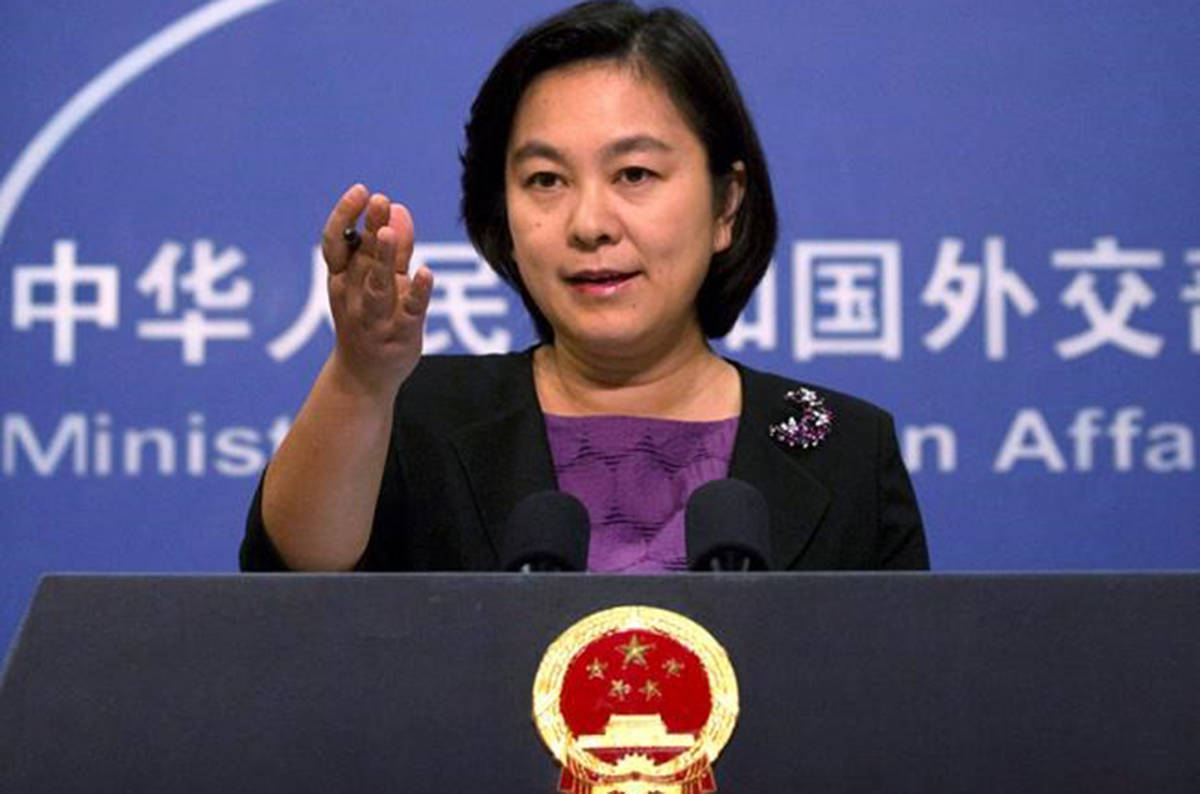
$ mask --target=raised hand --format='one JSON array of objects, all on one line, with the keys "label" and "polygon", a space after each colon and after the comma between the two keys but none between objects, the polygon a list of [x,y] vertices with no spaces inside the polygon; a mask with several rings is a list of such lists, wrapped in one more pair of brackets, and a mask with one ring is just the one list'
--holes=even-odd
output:
[{"label": "raised hand", "polygon": [[[370,194],[365,186],[357,183],[346,191],[330,213],[323,231],[322,251],[329,270],[328,289],[337,338],[334,363],[352,382],[353,386],[379,398],[391,401],[400,385],[416,366],[421,354],[423,326],[433,284],[433,274],[424,266],[410,275],[409,266],[414,244],[414,228],[410,213],[403,205],[392,203],[383,193]],[[361,240],[356,246],[343,237],[344,229],[356,227],[360,216],[365,216]]]}]

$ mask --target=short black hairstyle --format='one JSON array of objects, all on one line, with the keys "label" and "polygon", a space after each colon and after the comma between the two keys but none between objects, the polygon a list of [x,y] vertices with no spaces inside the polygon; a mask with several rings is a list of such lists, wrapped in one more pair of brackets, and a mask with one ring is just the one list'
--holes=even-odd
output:
[{"label": "short black hairstyle", "polygon": [[463,166],[461,214],[472,243],[496,272],[519,292],[543,341],[552,341],[554,331],[525,288],[515,263],[505,201],[506,155],[516,111],[526,89],[542,72],[588,59],[626,61],[660,80],[704,146],[714,187],[715,205],[720,208],[736,162],[745,164],[745,192],[734,221],[730,246],[713,256],[696,301],[701,330],[708,338],[720,337],[729,332],[770,263],[777,237],[777,218],[768,172],[758,136],[730,69],[715,42],[698,21],[677,9],[663,7],[644,10],[625,0],[602,0],[573,6],[533,26],[518,37],[499,58],[479,90],[466,125],[466,146],[460,157]]}]

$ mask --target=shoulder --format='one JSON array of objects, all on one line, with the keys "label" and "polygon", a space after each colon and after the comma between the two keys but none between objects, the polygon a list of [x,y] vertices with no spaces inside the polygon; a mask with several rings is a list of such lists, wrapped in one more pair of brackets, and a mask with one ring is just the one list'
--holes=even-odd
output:
[{"label": "shoulder", "polygon": [[510,379],[530,368],[531,351],[510,353],[477,355],[427,355],[422,357],[412,375],[405,383],[405,388],[422,386],[441,381],[451,381],[467,378],[477,381],[486,382]]},{"label": "shoulder", "polygon": [[[781,505],[778,523],[786,529],[777,533],[785,566],[811,568],[876,569],[928,569],[929,563],[920,511],[897,442],[894,421],[888,412],[866,400],[815,384],[739,366],[743,380],[743,425],[738,436],[746,438],[742,471],[765,492],[771,505]],[[779,443],[771,429],[789,421],[803,423],[820,409],[827,409],[828,432],[815,444],[804,447]],[[808,388],[821,406],[787,399],[787,393]],[[808,538],[801,543],[788,538]],[[809,544],[798,561],[804,543]]]},{"label": "shoulder", "polygon": [[509,410],[525,407],[536,398],[532,383],[530,351],[516,353],[477,355],[439,355],[423,356],[416,368],[402,386],[396,400],[397,410],[453,418],[473,416],[483,413],[497,414]]},{"label": "shoulder", "polygon": [[764,411],[773,416],[788,406],[786,395],[807,388],[831,410],[838,426],[850,425],[874,428],[892,423],[891,413],[864,399],[817,384],[754,369],[734,362],[742,377],[743,389],[744,413]]}]

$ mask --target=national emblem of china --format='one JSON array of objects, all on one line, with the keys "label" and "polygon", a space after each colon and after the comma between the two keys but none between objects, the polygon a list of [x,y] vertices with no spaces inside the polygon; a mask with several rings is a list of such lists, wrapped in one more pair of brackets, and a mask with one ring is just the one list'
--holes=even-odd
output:
[{"label": "national emblem of china", "polygon": [[712,766],[734,729],[738,713],[738,683],[726,652],[704,628],[677,613],[645,606],[625,606],[594,613],[573,625],[549,646],[538,669],[533,690],[533,717],[540,735],[563,769],[558,790],[569,794],[701,794],[717,790]]}]

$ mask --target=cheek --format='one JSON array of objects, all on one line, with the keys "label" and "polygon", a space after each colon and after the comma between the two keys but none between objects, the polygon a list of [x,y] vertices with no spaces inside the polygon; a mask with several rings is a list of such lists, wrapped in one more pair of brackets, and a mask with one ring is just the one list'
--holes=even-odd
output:
[{"label": "cheek", "polygon": [[531,241],[535,239],[543,230],[545,223],[545,219],[518,196],[510,196],[507,205],[508,226],[514,245],[514,249],[528,248]]},{"label": "cheek", "polygon": [[510,232],[513,242],[513,254],[523,273],[540,260],[539,252],[543,247],[539,242],[544,233],[543,223],[538,221],[526,221],[522,222],[510,223]]},{"label": "cheek", "polygon": [[665,203],[660,213],[681,236],[691,238],[689,242],[699,241],[702,245],[709,246],[714,241],[718,219],[711,201],[711,188],[706,181],[697,180],[675,194],[672,201]]},{"label": "cheek", "polygon": [[680,202],[668,213],[654,217],[648,217],[640,224],[642,241],[663,257],[675,261],[689,261],[703,258],[706,264],[713,251],[712,245],[717,234],[717,229],[711,217],[707,213],[709,209],[690,202]]}]

